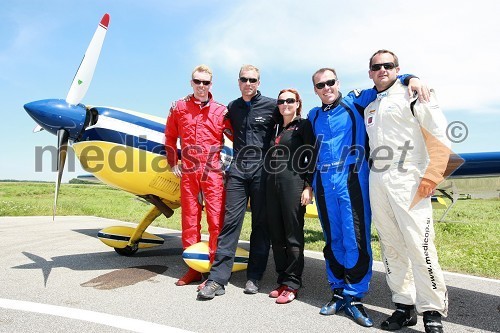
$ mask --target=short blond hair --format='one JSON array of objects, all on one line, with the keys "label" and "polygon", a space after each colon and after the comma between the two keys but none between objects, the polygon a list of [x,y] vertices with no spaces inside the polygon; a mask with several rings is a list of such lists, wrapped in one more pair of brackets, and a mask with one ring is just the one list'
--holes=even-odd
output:
[{"label": "short blond hair", "polygon": [[257,72],[259,81],[260,79],[260,70],[256,67],[252,65],[248,64],[241,66],[239,73],[239,77],[241,77],[241,73],[244,71],[249,71],[253,70],[253,71]]},{"label": "short blond hair", "polygon": [[192,79],[195,72],[204,72],[209,74],[210,75],[210,79],[212,79],[212,71],[209,66],[202,64],[195,67],[192,72]]}]

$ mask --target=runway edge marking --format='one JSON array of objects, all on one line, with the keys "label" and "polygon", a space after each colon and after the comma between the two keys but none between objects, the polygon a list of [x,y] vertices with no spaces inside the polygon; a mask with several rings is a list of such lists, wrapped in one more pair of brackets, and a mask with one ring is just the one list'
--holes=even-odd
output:
[{"label": "runway edge marking", "polygon": [[45,314],[73,319],[101,324],[109,326],[136,332],[157,332],[180,333],[187,333],[191,332],[177,328],[140,320],[87,310],[59,306],[32,302],[15,300],[0,298],[0,308],[22,311]]}]

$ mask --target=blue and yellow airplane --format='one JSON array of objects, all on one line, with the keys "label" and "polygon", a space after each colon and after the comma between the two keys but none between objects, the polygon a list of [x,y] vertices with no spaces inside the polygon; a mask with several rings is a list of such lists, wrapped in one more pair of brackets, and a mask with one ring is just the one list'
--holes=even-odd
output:
[{"label": "blue and yellow airplane", "polygon": [[58,136],[58,174],[54,202],[54,216],[56,211],[57,199],[69,142],[73,148],[84,169],[90,172],[102,182],[134,194],[150,202],[153,206],[136,228],[124,227],[111,227],[100,231],[98,237],[106,244],[112,247],[121,255],[131,255],[141,248],[146,248],[163,244],[163,238],[144,232],[146,228],[162,213],[168,218],[173,214],[173,209],[180,207],[180,183],[178,178],[171,173],[165,158],[164,141],[165,119],[124,109],[86,106],[80,103],[89,88],[111,17],[105,13],[99,24],[75,76],[66,99],[50,99],[37,101],[26,104],[24,108],[38,125],[35,131],[44,130]]}]

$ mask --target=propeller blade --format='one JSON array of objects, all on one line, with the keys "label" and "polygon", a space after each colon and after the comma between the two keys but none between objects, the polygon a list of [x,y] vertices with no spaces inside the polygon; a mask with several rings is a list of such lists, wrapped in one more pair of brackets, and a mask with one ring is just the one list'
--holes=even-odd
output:
[{"label": "propeller blade", "polygon": [[85,95],[90,85],[95,69],[105,37],[109,23],[110,18],[109,14],[105,14],[102,18],[91,41],[78,69],[66,98],[66,102],[74,105],[79,104]]},{"label": "propeller blade", "polygon": [[33,133],[36,133],[44,130],[42,126],[38,125],[33,129]]},{"label": "propeller blade", "polygon": [[55,193],[53,211],[53,221],[55,218],[58,195],[62,176],[67,154],[67,149],[69,137],[69,133],[63,129],[57,130],[58,144],[58,154],[57,165],[58,177],[57,177]]}]

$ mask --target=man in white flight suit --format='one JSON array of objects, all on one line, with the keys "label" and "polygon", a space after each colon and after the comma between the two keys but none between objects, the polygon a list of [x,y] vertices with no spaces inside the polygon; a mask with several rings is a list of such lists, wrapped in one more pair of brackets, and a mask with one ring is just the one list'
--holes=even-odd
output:
[{"label": "man in white flight suit", "polygon": [[392,299],[398,309],[380,325],[383,330],[396,330],[406,326],[414,326],[417,321],[415,306],[418,313],[422,313],[426,332],[438,333],[443,332],[441,317],[447,315],[448,304],[446,287],[434,243],[434,232],[432,216],[431,196],[437,185],[442,181],[450,153],[450,143],[446,136],[447,122],[438,104],[432,89],[429,103],[421,103],[414,97],[409,95],[406,87],[397,80],[399,69],[398,58],[392,51],[379,50],[370,59],[369,77],[374,81],[378,94],[376,100],[366,107],[364,112],[366,129],[369,137],[371,166],[369,185],[373,222],[379,235],[387,282],[392,292]]}]

